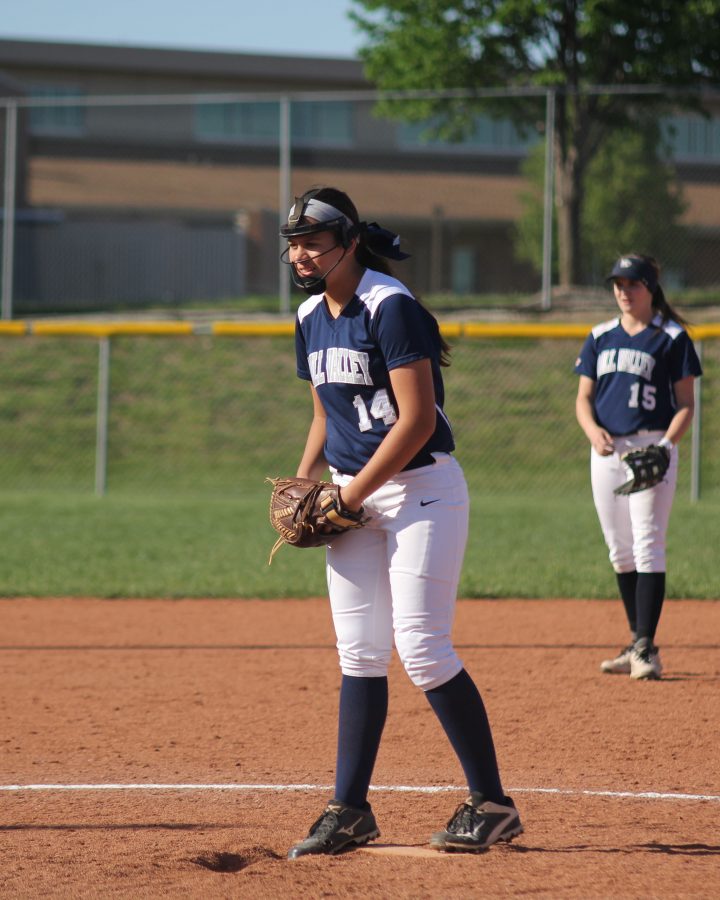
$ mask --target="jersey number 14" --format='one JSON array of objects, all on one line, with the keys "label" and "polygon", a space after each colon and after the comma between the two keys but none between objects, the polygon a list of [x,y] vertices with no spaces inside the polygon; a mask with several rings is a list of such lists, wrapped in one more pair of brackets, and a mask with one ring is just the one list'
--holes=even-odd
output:
[{"label": "jersey number 14", "polygon": [[368,431],[372,429],[372,424],[371,417],[375,419],[381,419],[387,425],[391,425],[397,421],[397,414],[390,400],[387,389],[383,388],[376,391],[372,399],[369,412],[361,395],[355,395],[353,402],[354,407],[357,409],[359,418],[359,430],[363,432]]}]

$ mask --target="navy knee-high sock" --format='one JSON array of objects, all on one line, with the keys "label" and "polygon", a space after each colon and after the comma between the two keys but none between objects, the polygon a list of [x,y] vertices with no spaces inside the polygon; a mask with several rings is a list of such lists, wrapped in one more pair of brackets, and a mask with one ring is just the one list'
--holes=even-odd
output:
[{"label": "navy knee-high sock", "polygon": [[491,801],[502,803],[505,797],[501,783],[490,725],[481,696],[468,673],[463,669],[457,676],[440,686],[427,691],[426,695],[460,761],[471,791],[478,791]]},{"label": "navy knee-high sock", "polygon": [[637,638],[637,614],[636,595],[638,572],[634,571],[620,573],[616,573],[616,578],[629,626],[634,640]]},{"label": "navy knee-high sock", "polygon": [[335,798],[353,807],[363,808],[366,804],[370,782],[387,714],[388,702],[388,681],[386,677],[354,677],[343,675],[340,694]]},{"label": "navy knee-high sock", "polygon": [[659,622],[665,595],[665,573],[638,573],[636,595],[637,621],[637,638],[649,638],[650,642],[654,641],[655,633]]}]

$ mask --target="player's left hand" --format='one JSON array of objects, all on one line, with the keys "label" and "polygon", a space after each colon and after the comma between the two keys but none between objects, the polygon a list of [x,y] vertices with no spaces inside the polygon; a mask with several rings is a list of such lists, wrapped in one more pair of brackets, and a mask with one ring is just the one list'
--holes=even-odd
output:
[{"label": "player's left hand", "polygon": [[297,477],[287,478],[271,478],[265,479],[273,485],[270,502],[270,522],[280,536],[273,547],[270,556],[270,563],[275,553],[284,542],[299,548],[322,546],[329,543],[339,535],[352,529],[364,526],[369,519],[365,516],[363,506],[357,512],[344,506],[338,485]]},{"label": "player's left hand", "polygon": [[645,448],[630,451],[621,456],[626,469],[627,480],[613,491],[617,495],[626,495],[651,488],[663,480],[670,463],[670,452],[666,447],[657,445],[650,445]]}]

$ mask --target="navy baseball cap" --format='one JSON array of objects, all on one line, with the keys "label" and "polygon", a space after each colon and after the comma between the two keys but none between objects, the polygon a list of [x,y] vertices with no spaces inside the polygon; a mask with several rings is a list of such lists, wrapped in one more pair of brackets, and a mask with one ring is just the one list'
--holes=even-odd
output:
[{"label": "navy baseball cap", "polygon": [[617,278],[624,278],[640,282],[645,285],[648,290],[653,294],[658,284],[658,280],[656,271],[652,265],[647,261],[635,256],[623,256],[616,261],[610,274],[607,276],[606,281],[611,281]]}]

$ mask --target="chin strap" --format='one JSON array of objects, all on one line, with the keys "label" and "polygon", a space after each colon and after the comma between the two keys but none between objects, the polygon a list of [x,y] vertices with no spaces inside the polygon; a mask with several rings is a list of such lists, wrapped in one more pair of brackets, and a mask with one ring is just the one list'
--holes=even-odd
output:
[{"label": "chin strap", "polygon": [[340,263],[345,257],[347,253],[347,248],[344,248],[342,256],[322,275],[304,277],[299,275],[296,270],[296,264],[290,263],[292,282],[304,291],[310,296],[315,294],[324,293],[326,289],[326,278]]}]

